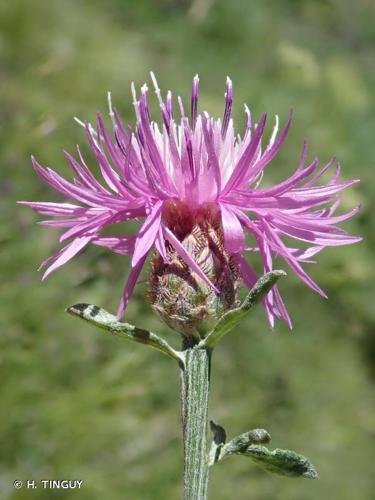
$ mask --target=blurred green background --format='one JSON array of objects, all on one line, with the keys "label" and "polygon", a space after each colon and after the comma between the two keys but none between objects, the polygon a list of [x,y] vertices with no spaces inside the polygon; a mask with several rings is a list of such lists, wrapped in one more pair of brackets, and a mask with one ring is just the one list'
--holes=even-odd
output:
[{"label": "blurred green background", "polygon": [[[362,214],[344,227],[366,239],[356,246],[325,250],[319,257],[319,264],[308,270],[329,294],[328,302],[321,299],[290,274],[280,287],[295,324],[291,334],[282,323],[270,332],[262,310],[257,310],[238,331],[225,338],[214,352],[210,416],[225,427],[231,436],[260,425],[271,432],[274,447],[290,447],[309,456],[322,475],[319,481],[287,479],[267,474],[243,457],[235,457],[213,468],[210,480],[210,499],[292,500],[296,499],[365,500],[374,498],[375,368],[374,256],[375,116],[375,8],[372,0],[256,0],[248,3],[240,0],[112,0],[0,1],[0,162],[1,166],[0,285],[0,402],[0,499],[172,499],[181,497],[182,449],[180,431],[177,369],[172,362],[153,351],[112,338],[65,314],[64,307],[79,302],[92,302],[115,312],[128,267],[128,260],[93,247],[42,284],[36,269],[41,260],[58,248],[56,231],[36,225],[38,218],[31,210],[14,205],[17,199],[56,201],[60,197],[40,182],[31,167],[30,154],[35,153],[40,161],[67,175],[62,149],[73,151],[76,143],[85,144],[84,132],[72,120],[73,115],[92,120],[98,110],[106,111],[106,91],[112,89],[115,104],[128,122],[134,123],[129,82],[141,85],[154,69],[164,92],[169,88],[187,99],[195,72],[201,76],[201,107],[221,116],[226,75],[233,77],[235,95],[234,114],[239,130],[244,126],[243,105],[246,101],[258,118],[264,110],[285,120],[290,108],[294,108],[294,122],[283,151],[267,173],[269,182],[290,175],[297,163],[303,140],[308,138],[311,158],[317,154],[324,163],[335,153],[343,165],[344,178],[361,178],[363,183],[345,192],[343,210],[362,202]],[[154,318],[145,299],[146,285],[140,284],[127,312],[127,321],[162,333],[176,347],[180,340]],[[12,489],[13,479],[83,479],[82,490]]]}]

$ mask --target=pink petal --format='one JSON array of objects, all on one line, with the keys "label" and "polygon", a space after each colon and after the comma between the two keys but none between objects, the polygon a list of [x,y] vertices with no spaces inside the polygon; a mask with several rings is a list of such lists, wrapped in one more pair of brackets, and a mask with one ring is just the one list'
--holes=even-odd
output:
[{"label": "pink petal", "polygon": [[255,272],[252,268],[248,263],[243,255],[238,255],[238,262],[240,266],[241,274],[242,277],[245,283],[250,290],[253,286],[254,286],[258,279],[258,277]]},{"label": "pink petal", "polygon": [[264,154],[258,162],[252,167],[250,171],[251,177],[249,178],[246,177],[244,180],[251,183],[263,169],[268,163],[270,163],[280,149],[286,137],[291,123],[292,118],[292,114],[291,112],[288,121],[277,140],[274,143]]},{"label": "pink petal", "polygon": [[233,212],[230,205],[227,205],[223,203],[220,203],[221,214],[222,218],[222,223],[224,234],[225,246],[230,254],[242,252],[244,245],[245,236],[243,231],[242,226],[237,217]]},{"label": "pink petal", "polygon": [[213,133],[212,128],[209,123],[206,117],[203,117],[202,126],[208,158],[207,159],[207,165],[210,170],[212,168],[217,189],[217,193],[216,198],[220,195],[221,189],[221,173],[219,164],[213,141]]},{"label": "pink petal", "polygon": [[150,213],[147,217],[138,235],[136,240],[134,252],[132,260],[132,266],[135,267],[140,260],[148,251],[154,243],[160,226],[161,221],[162,209],[163,201],[157,201],[153,207]]},{"label": "pink petal", "polygon": [[58,258],[54,262],[47,270],[44,274],[42,280],[46,279],[48,275],[60,267],[65,264],[70,260],[91,241],[91,237],[83,237],[81,238],[77,238],[71,243],[63,249],[63,252],[58,254]]},{"label": "pink petal", "polygon": [[270,241],[274,243],[273,247],[276,252],[284,259],[301,280],[305,282],[306,284],[320,295],[325,298],[327,298],[327,296],[323,291],[312,279],[303,269],[296,259],[285,245],[277,234],[269,225],[264,219],[262,222],[266,230]]},{"label": "pink petal", "polygon": [[126,255],[132,254],[134,250],[135,240],[136,238],[132,236],[121,236],[123,237],[116,236],[112,236],[106,235],[108,236],[99,236],[95,238],[90,242],[98,246],[104,247],[109,249],[114,252],[119,254]]},{"label": "pink petal", "polygon": [[110,222],[113,217],[113,214],[109,212],[110,213],[101,213],[95,216],[89,217],[84,221],[75,225],[62,234],[60,238],[60,243],[70,238],[74,238],[86,235],[95,233],[102,229],[106,225]]},{"label": "pink petal", "polygon": [[238,162],[223,190],[223,197],[227,194],[236,186],[242,182],[248,168],[248,167],[256,152],[261,140],[266,120],[266,115],[263,115],[257,126],[255,133]]},{"label": "pink petal", "polygon": [[162,228],[160,225],[158,232],[155,242],[155,247],[165,263],[169,263],[170,259],[168,257],[167,250],[165,244]]},{"label": "pink petal", "polygon": [[[85,186],[86,187],[95,191],[108,194],[109,193],[95,178],[91,172],[85,164],[81,165],[74,159],[72,155],[66,151],[63,152],[71,168],[80,180],[81,179]],[[78,151],[80,155],[80,151],[78,150]]]},{"label": "pink petal", "polygon": [[120,319],[123,315],[131,297],[139,275],[142,269],[144,264],[147,257],[147,252],[137,263],[131,270],[123,292],[123,295],[118,308],[117,314],[117,318]]},{"label": "pink petal", "polygon": [[127,193],[122,184],[118,174],[114,171],[107,158],[103,151],[99,147],[96,143],[88,124],[86,122],[86,134],[91,148],[96,157],[99,166],[103,177],[109,187],[116,193],[120,192],[123,196],[127,198]]},{"label": "pink petal", "polygon": [[318,167],[319,163],[318,159],[315,159],[309,166],[301,170],[297,170],[291,177],[284,181],[270,188],[252,190],[251,195],[255,197],[273,196],[280,195],[287,191],[291,189],[304,179],[310,176],[313,171]]},{"label": "pink petal", "polygon": [[142,131],[145,135],[147,147],[152,162],[156,169],[163,186],[167,192],[170,188],[170,183],[156,143],[151,129],[147,106],[147,95],[146,91],[142,91],[140,103],[140,112]]},{"label": "pink petal", "polygon": [[271,219],[273,224],[284,234],[305,242],[320,246],[336,246],[347,245],[362,241],[362,238],[343,234],[327,233],[315,230],[311,231],[310,230],[296,227],[290,224],[284,223],[276,217]]},{"label": "pink petal", "polygon": [[58,216],[68,216],[79,215],[84,214],[87,210],[87,208],[76,205],[65,203],[39,202],[17,201],[18,204],[27,206],[31,208],[35,211],[43,215]]},{"label": "pink petal", "polygon": [[358,178],[353,180],[347,181],[340,184],[336,184],[323,186],[304,188],[298,188],[292,190],[294,197],[298,198],[302,198],[306,197],[311,198],[315,196],[318,196],[335,194],[340,191],[349,187],[350,186],[360,182]]}]

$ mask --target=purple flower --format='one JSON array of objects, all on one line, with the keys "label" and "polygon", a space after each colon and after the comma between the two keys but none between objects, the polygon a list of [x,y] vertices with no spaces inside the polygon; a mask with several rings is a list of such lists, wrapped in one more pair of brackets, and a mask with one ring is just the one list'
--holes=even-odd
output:
[{"label": "purple flower", "polygon": [[[151,120],[148,107],[148,88],[143,85],[139,98],[132,86],[137,125],[134,133],[125,128],[117,112],[113,110],[109,99],[110,114],[113,124],[113,136],[109,133],[99,113],[96,130],[88,123],[84,124],[88,142],[100,168],[104,183],[95,178],[77,146],[78,160],[65,151],[66,158],[74,174],[74,181],[68,181],[52,169],[42,167],[34,157],[32,161],[37,173],[46,183],[66,197],[75,199],[80,204],[41,202],[21,202],[41,214],[54,217],[41,224],[66,228],[59,241],[69,243],[43,262],[40,267],[48,266],[43,278],[66,263],[91,243],[131,257],[131,268],[118,312],[119,317],[123,314],[148,254],[153,248],[164,262],[168,262],[168,248],[172,250],[206,285],[219,292],[212,281],[182,243],[183,238],[191,231],[196,218],[215,212],[221,226],[226,254],[236,260],[241,276],[248,287],[252,287],[258,277],[246,259],[246,254],[260,253],[265,273],[273,269],[273,257],[280,256],[303,282],[325,298],[324,293],[303,268],[301,264],[315,262],[310,259],[325,247],[352,244],[362,239],[348,234],[335,225],[355,215],[359,207],[341,215],[334,215],[341,201],[337,194],[359,180],[339,181],[340,165],[335,166],[335,157],[321,168],[317,157],[306,166],[307,147],[305,142],[296,171],[289,178],[271,187],[260,187],[264,172],[282,146],[291,122],[291,116],[278,136],[278,117],[270,138],[266,144],[262,144],[267,115],[254,124],[249,110],[245,105],[246,125],[243,136],[236,135],[232,118],[232,81],[227,79],[223,120],[213,118],[207,112],[197,113],[199,77],[193,79],[190,119],[185,113],[182,101],[178,97],[179,119],[173,113],[171,91],[164,102],[154,76],[151,74],[163,119],[162,128]],[[274,287],[263,301],[270,324],[274,325],[275,318],[283,318],[291,327],[291,321],[278,289]],[[110,225],[143,218],[137,236],[101,234],[103,229]],[[324,183],[320,182],[325,173],[330,177]],[[297,242],[289,247],[291,237]]]}]

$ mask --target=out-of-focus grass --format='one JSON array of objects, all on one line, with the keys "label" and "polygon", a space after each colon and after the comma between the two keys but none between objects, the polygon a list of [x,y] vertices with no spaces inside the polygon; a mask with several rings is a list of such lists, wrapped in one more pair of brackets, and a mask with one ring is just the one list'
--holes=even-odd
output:
[{"label": "out-of-focus grass", "polygon": [[[321,481],[291,480],[270,476],[238,456],[212,470],[210,489],[212,499],[295,499],[366,500],[373,497],[374,380],[375,372],[373,243],[374,239],[374,133],[375,33],[373,4],[365,0],[250,2],[217,0],[173,1],[70,1],[18,0],[0,3],[0,116],[1,210],[0,239],[1,293],[0,310],[1,448],[0,491],[3,499],[105,498],[154,499],[177,498],[181,492],[182,454],[179,423],[177,369],[168,359],[148,350],[112,339],[64,314],[64,307],[85,300],[115,311],[128,265],[126,259],[92,248],[42,284],[36,269],[40,261],[57,247],[57,232],[34,225],[38,217],[14,203],[18,198],[55,200],[59,197],[40,182],[30,167],[29,155],[34,152],[42,162],[67,173],[61,150],[84,142],[83,132],[70,119],[75,115],[93,120],[96,111],[105,109],[105,92],[111,88],[118,109],[133,123],[129,82],[144,83],[153,68],[163,89],[171,88],[187,99],[193,74],[201,76],[201,106],[217,114],[221,113],[226,73],[235,83],[235,118],[243,124],[242,103],[247,102],[257,117],[264,111],[279,114],[284,121],[290,108],[294,109],[294,124],[282,154],[267,171],[267,183],[292,173],[304,138],[309,139],[310,153],[326,161],[335,153],[344,167],[344,178],[359,177],[363,182],[345,194],[344,209],[363,203],[362,215],[345,227],[366,238],[359,246],[326,250],[311,273],[329,293],[329,301],[323,301],[290,275],[280,286],[296,326],[291,335],[282,324],[269,333],[262,310],[256,311],[239,330],[223,340],[214,355],[211,416],[227,428],[230,435],[261,425],[270,430],[275,446],[290,447],[309,456],[321,473]],[[163,332],[177,346],[178,340],[152,316],[144,297],[144,286],[139,285],[127,313],[128,321]],[[13,479],[64,479],[84,479],[81,491],[12,490]]]}]

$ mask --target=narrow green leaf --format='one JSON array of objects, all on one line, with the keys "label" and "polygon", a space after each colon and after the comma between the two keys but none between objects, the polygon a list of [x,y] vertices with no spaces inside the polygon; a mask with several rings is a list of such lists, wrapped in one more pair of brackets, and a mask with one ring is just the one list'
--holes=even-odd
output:
[{"label": "narrow green leaf", "polygon": [[271,436],[266,430],[262,429],[255,429],[237,436],[230,441],[226,444],[220,446],[218,455],[215,462],[220,461],[229,456],[235,454],[239,454],[244,453],[251,444],[267,443],[271,440]]},{"label": "narrow green leaf", "polygon": [[237,324],[241,322],[246,315],[254,308],[256,304],[262,300],[265,296],[282,276],[286,276],[285,272],[281,270],[275,270],[266,274],[260,278],[251,290],[240,307],[231,310],[225,313],[219,320],[213,329],[200,343],[200,347],[211,348],[220,340],[220,338],[233,329]]},{"label": "narrow green leaf", "polygon": [[240,453],[244,453],[250,445],[255,444],[264,444],[270,442],[271,438],[270,434],[264,429],[255,429],[237,436],[230,441],[223,447],[220,458],[222,459],[230,455]]},{"label": "narrow green leaf", "polygon": [[119,322],[116,317],[105,310],[97,306],[83,303],[71,306],[66,311],[73,316],[77,316],[94,325],[124,339],[147,345],[159,351],[176,360],[180,363],[184,363],[183,355],[179,352],[175,350],[163,339],[151,332],[126,323]]},{"label": "narrow green leaf", "polygon": [[277,449],[270,451],[266,447],[257,445],[251,445],[244,451],[239,453],[243,455],[248,456],[267,471],[278,474],[291,477],[304,477],[314,479],[320,478],[315,468],[307,458],[291,450]]}]

